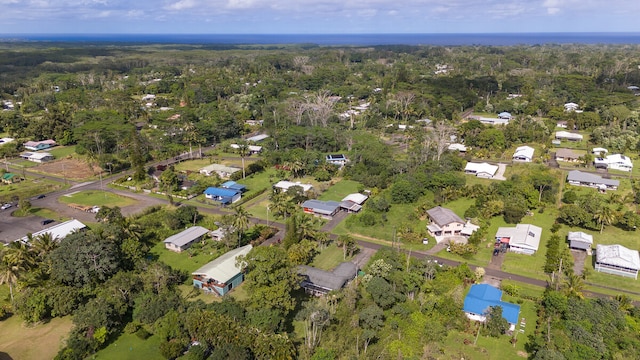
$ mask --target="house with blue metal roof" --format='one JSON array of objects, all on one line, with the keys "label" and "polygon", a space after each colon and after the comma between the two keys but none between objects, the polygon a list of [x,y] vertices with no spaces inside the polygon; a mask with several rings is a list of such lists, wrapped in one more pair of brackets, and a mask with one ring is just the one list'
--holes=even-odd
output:
[{"label": "house with blue metal roof", "polygon": [[220,186],[221,188],[235,190],[242,192],[246,191],[246,186],[238,183],[234,181],[229,181],[222,183]]},{"label": "house with blue metal roof", "polygon": [[468,318],[472,320],[484,322],[490,307],[499,306],[502,308],[502,316],[510,325],[510,330],[514,330],[519,318],[520,309],[519,305],[501,301],[502,291],[488,284],[474,284],[465,298],[464,303],[463,310]]},{"label": "house with blue metal roof", "polygon": [[241,192],[237,190],[220,188],[212,187],[208,187],[204,192],[206,198],[224,204],[230,204],[239,201],[241,197]]}]

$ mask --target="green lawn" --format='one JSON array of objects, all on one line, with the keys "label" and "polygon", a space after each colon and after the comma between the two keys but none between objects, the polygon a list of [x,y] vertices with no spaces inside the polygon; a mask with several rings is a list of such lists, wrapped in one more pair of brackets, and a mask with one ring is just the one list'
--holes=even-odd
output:
[{"label": "green lawn", "polygon": [[96,190],[97,191],[82,191],[59,197],[59,202],[70,204],[70,203],[88,206],[108,206],[112,207],[116,206],[123,207],[132,205],[136,203],[134,199],[114,194],[109,192]]},{"label": "green lawn", "polygon": [[47,151],[53,155],[54,155],[55,159],[60,159],[65,158],[68,156],[75,154],[75,146],[57,146]]},{"label": "green lawn", "polygon": [[62,346],[64,337],[68,334],[73,325],[70,317],[58,318],[54,318],[44,324],[39,324],[27,327],[19,316],[13,316],[0,322],[0,352],[6,353],[6,357],[0,356],[3,359],[30,360],[53,359]]},{"label": "green lawn", "polygon": [[350,259],[348,256],[346,260],[343,259],[343,252],[342,248],[338,248],[335,244],[331,244],[320,253],[316,255],[313,261],[310,265],[317,268],[325,270],[331,270],[341,263],[345,261],[349,261]]},{"label": "green lawn", "polygon": [[69,218],[67,217],[61,216],[60,213],[54,211],[46,208],[45,208],[34,207],[30,209],[30,214],[44,218],[46,218],[51,219],[62,222],[63,221],[69,220]]},{"label": "green lawn", "polygon": [[22,198],[29,198],[39,194],[51,192],[59,190],[68,186],[58,182],[42,178],[31,179],[33,178],[27,178],[27,179],[18,183],[8,185],[6,184],[0,184],[0,202],[9,202],[13,197]]},{"label": "green lawn", "polygon": [[318,199],[320,200],[327,201],[331,200],[336,201],[340,201],[349,194],[358,192],[362,185],[358,182],[350,180],[343,180],[338,181],[321,194]]},{"label": "green lawn", "polygon": [[134,334],[123,334],[105,348],[101,350],[89,358],[87,359],[115,359],[124,360],[128,359],[135,360],[162,360],[165,358],[160,354],[159,347],[161,341],[161,337],[154,335],[145,340],[141,339]]},{"label": "green lawn", "polygon": [[166,249],[163,242],[158,242],[151,250],[152,254],[158,257],[158,260],[172,267],[172,268],[184,271],[190,274],[205,264],[215,259],[223,253],[223,251],[215,249],[211,244],[209,244],[198,250],[198,245],[194,245],[189,249],[180,253],[174,252]]}]

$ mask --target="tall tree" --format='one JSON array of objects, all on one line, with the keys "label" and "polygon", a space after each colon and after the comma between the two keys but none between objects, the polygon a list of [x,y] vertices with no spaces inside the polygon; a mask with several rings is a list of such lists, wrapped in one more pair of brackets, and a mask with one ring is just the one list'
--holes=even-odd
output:
[{"label": "tall tree", "polygon": [[602,233],[605,225],[611,225],[615,220],[616,216],[614,211],[608,206],[602,206],[594,212],[593,218],[596,222],[596,223],[600,225],[600,233]]},{"label": "tall tree", "polygon": [[250,223],[250,215],[248,211],[241,206],[235,207],[234,213],[233,226],[238,234],[238,246],[242,245],[241,244],[241,240],[244,233],[248,228]]}]

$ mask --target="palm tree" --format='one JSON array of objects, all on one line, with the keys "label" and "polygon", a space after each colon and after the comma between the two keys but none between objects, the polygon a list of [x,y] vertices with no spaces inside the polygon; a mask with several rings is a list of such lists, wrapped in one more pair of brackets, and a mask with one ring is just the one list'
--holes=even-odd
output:
[{"label": "palm tree", "polygon": [[34,256],[34,251],[31,246],[21,241],[14,241],[9,244],[5,249],[3,260],[8,264],[16,266],[20,269],[28,270],[34,268],[36,264]]},{"label": "palm tree", "polygon": [[572,296],[576,297],[581,298],[583,297],[582,292],[584,289],[584,283],[581,277],[575,274],[570,274],[567,278],[565,282],[565,291],[568,296]]},{"label": "palm tree", "polygon": [[287,195],[283,192],[279,191],[273,193],[271,197],[271,203],[270,208],[273,214],[278,217],[282,216],[286,220],[287,216],[291,213],[292,207]]},{"label": "palm tree", "polygon": [[241,158],[242,163],[243,179],[244,179],[246,175],[245,168],[245,157],[249,155],[249,145],[244,142],[242,142],[238,144],[238,148],[237,149],[239,154]]},{"label": "palm tree", "polygon": [[50,232],[46,232],[36,237],[31,243],[33,251],[41,260],[45,258],[49,253],[57,248],[59,244],[59,240],[56,236],[55,238]]},{"label": "palm tree", "polygon": [[0,284],[9,284],[11,302],[14,303],[13,288],[17,283],[18,278],[22,271],[17,265],[8,263],[7,261],[2,261],[0,264]]},{"label": "palm tree", "polygon": [[238,246],[240,246],[242,236],[244,231],[249,228],[250,219],[250,215],[247,210],[242,207],[243,206],[239,206],[235,208],[233,223],[233,226],[238,233]]},{"label": "palm tree", "polygon": [[605,225],[610,225],[614,222],[615,218],[615,214],[613,210],[607,206],[602,206],[594,213],[593,217],[596,222],[600,225],[600,232],[601,234]]},{"label": "palm tree", "polygon": [[315,219],[310,215],[304,214],[300,214],[297,220],[297,229],[299,236],[303,239],[315,239],[317,234],[316,223]]}]

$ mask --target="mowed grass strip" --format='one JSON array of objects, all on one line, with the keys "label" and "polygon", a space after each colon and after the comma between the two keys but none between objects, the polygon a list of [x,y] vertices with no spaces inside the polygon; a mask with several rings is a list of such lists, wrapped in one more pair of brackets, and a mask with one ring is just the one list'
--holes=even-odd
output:
[{"label": "mowed grass strip", "polygon": [[75,204],[87,206],[106,206],[115,207],[113,206],[123,207],[132,205],[136,203],[134,199],[104,191],[96,190],[89,191],[83,191],[59,197],[59,201],[66,204]]},{"label": "mowed grass strip", "polygon": [[30,326],[26,326],[20,317],[15,315],[0,322],[0,351],[8,355],[5,359],[28,360],[53,359],[63,344],[63,340],[73,326],[71,317],[57,318],[51,319],[48,323]]}]

